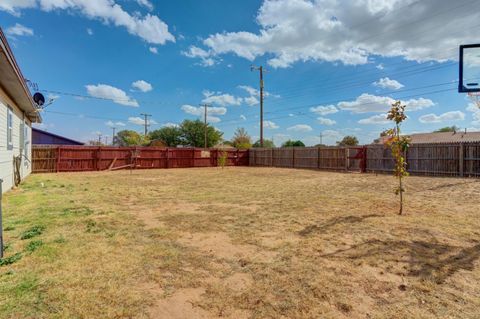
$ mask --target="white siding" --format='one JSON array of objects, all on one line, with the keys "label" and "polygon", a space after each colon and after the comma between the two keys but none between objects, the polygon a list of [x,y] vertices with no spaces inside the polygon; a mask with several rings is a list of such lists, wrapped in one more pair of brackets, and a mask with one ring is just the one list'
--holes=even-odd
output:
[{"label": "white siding", "polygon": [[[20,145],[21,137],[20,132],[24,118],[23,113],[5,94],[0,87],[0,178],[3,179],[3,192],[4,192],[12,188],[14,183],[13,174],[13,157],[18,155],[22,152],[21,175],[23,179],[31,173],[31,124],[25,117],[25,123],[27,130],[26,146]],[[8,105],[13,109],[13,133],[12,137],[13,143],[13,149],[9,151],[7,144],[7,121]]]}]

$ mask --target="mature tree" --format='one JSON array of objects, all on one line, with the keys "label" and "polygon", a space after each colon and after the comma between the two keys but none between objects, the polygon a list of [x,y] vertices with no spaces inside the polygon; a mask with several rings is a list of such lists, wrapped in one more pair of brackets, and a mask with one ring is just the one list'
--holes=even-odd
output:
[{"label": "mature tree", "polygon": [[[276,147],[273,141],[272,140],[264,139],[263,142],[263,147],[268,148],[272,148]],[[255,148],[260,148],[261,146],[260,140],[258,140],[251,146]]]},{"label": "mature tree", "polygon": [[295,140],[288,140],[282,144],[282,147],[305,147],[305,145],[302,141],[298,140],[294,141]]},{"label": "mature tree", "polygon": [[242,128],[237,128],[237,129],[234,134],[232,141],[232,146],[233,146],[238,149],[247,149],[252,147],[251,137],[250,137],[245,129],[241,127]]},{"label": "mature tree", "polygon": [[393,121],[395,125],[393,129],[388,130],[388,140],[384,143],[390,147],[395,161],[394,172],[394,176],[398,178],[399,186],[395,189],[395,193],[399,196],[400,204],[399,211],[399,215],[402,215],[403,211],[403,194],[405,191],[403,184],[403,178],[409,175],[407,171],[407,164],[405,154],[409,146],[409,138],[401,135],[401,123],[406,120],[407,116],[405,114],[405,105],[402,105],[401,101],[393,102],[391,109],[387,115],[387,119]]},{"label": "mature tree", "polygon": [[357,146],[359,143],[358,139],[354,136],[345,136],[341,141],[337,141],[337,146]]},{"label": "mature tree", "polygon": [[117,133],[114,139],[114,145],[121,146],[141,146],[146,145],[149,143],[149,139],[143,135],[142,135],[135,131],[131,130],[122,130]]},{"label": "mature tree", "polygon": [[182,133],[179,127],[173,126],[167,126],[169,127],[164,127],[160,129],[155,130],[149,133],[149,136],[150,140],[155,141],[153,140],[158,140],[162,141],[165,145],[171,147],[175,147],[182,144]]},{"label": "mature tree", "polygon": [[450,126],[444,127],[434,131],[434,133],[445,132],[456,132],[460,130],[460,128],[454,125],[455,126]]},{"label": "mature tree", "polygon": [[[185,120],[180,124],[181,140],[181,144],[185,145],[197,147],[204,147],[204,139],[205,125],[202,121],[198,120],[193,121],[191,120]],[[212,126],[207,123],[207,147],[212,147],[220,142],[222,138],[223,133],[219,131]]]}]

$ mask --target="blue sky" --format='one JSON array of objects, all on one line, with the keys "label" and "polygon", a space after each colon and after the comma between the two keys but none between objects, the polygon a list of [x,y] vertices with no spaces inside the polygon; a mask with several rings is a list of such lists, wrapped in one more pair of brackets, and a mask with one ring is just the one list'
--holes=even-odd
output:
[{"label": "blue sky", "polygon": [[204,116],[199,103],[211,103],[209,121],[230,138],[237,127],[244,127],[256,139],[259,134],[258,73],[249,71],[252,64],[265,66],[265,137],[274,139],[277,144],[287,139],[301,139],[310,145],[318,143],[321,132],[325,143],[332,144],[346,135],[355,135],[364,143],[370,143],[382,130],[391,126],[385,119],[385,113],[393,99],[400,99],[407,104],[409,118],[405,125],[407,132],[427,132],[448,125],[454,125],[471,130],[480,129],[480,112],[464,95],[457,93],[458,66],[456,61],[458,44],[475,42],[474,34],[480,17],[480,4],[471,1],[397,0],[376,1],[362,0],[348,3],[330,0],[215,1],[79,0],[0,0],[0,25],[6,33],[25,77],[38,84],[40,90],[55,101],[44,110],[42,128],[82,141],[95,139],[98,132],[111,137],[111,127],[143,131],[139,118],[141,113],[152,114],[151,129],[178,124],[184,119],[194,119]]}]

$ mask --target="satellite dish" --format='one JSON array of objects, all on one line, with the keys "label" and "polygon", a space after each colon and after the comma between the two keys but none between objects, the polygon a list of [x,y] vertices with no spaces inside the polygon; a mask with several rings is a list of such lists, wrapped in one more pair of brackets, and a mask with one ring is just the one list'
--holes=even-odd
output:
[{"label": "satellite dish", "polygon": [[40,93],[38,92],[33,95],[33,99],[36,104],[41,107],[42,106],[43,106],[45,102],[45,97]]}]

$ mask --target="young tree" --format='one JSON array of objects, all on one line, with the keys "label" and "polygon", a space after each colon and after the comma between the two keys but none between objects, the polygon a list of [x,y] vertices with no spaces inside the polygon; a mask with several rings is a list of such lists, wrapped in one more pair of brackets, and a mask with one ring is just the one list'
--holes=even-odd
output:
[{"label": "young tree", "polygon": [[294,141],[295,140],[288,140],[282,144],[282,147],[305,147],[305,145],[302,141],[298,140]]},{"label": "young tree", "polygon": [[[187,145],[197,147],[204,147],[204,138],[205,126],[203,121],[197,120],[194,121],[190,120],[184,120],[181,124],[179,128],[181,133],[181,145]],[[219,131],[212,126],[208,124],[207,127],[207,147],[212,147],[220,142],[222,138],[223,133]]]},{"label": "young tree", "polygon": [[388,138],[385,144],[391,148],[392,154],[395,160],[394,174],[398,179],[399,185],[395,190],[395,194],[399,195],[400,204],[399,211],[399,215],[403,215],[403,194],[405,191],[403,184],[403,178],[409,175],[407,171],[407,163],[405,157],[405,153],[409,146],[409,139],[405,136],[401,136],[401,123],[407,118],[405,114],[405,107],[407,106],[401,104],[401,100],[393,103],[391,109],[387,115],[387,119],[391,120],[395,123],[395,127],[387,131]]},{"label": "young tree", "polygon": [[149,143],[149,139],[143,135],[142,135],[135,131],[131,130],[122,130],[117,133],[115,137],[114,142],[113,144],[119,146],[143,146],[148,144]]},{"label": "young tree", "polygon": [[179,127],[171,126],[173,127],[164,127],[160,129],[155,130],[149,133],[149,136],[150,140],[155,141],[153,140],[158,140],[162,141],[165,145],[171,147],[175,147],[182,144],[182,133]]},{"label": "young tree", "polygon": [[240,127],[241,128],[237,128],[234,134],[232,141],[232,146],[238,149],[247,149],[252,147],[251,137],[249,136],[247,132],[244,128]]},{"label": "young tree", "polygon": [[[264,139],[263,142],[263,147],[266,148],[272,148],[276,147],[272,140]],[[258,140],[251,146],[255,148],[260,148],[261,146],[260,140]]]},{"label": "young tree", "polygon": [[346,136],[340,141],[338,141],[336,142],[337,146],[342,146],[340,147],[349,146],[356,146],[360,143],[359,142],[357,138],[358,137],[352,136]]}]

